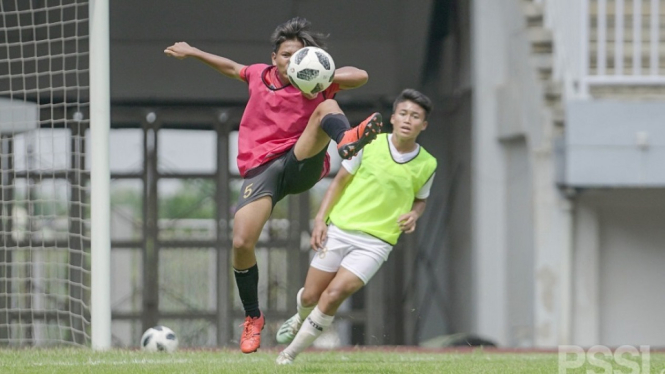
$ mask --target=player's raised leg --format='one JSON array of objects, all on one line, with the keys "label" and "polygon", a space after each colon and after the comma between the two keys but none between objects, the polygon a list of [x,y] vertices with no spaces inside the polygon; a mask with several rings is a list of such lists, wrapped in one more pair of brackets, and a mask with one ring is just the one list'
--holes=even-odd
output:
[{"label": "player's raised leg", "polygon": [[374,113],[359,125],[353,128],[336,101],[329,99],[319,104],[309,120],[307,127],[296,143],[294,153],[298,160],[303,160],[312,157],[322,151],[328,144],[331,139],[338,143],[338,150],[342,158],[351,158],[367,144],[372,141],[381,130],[382,120],[380,113]]},{"label": "player's raised leg", "polygon": [[245,205],[237,211],[234,218],[233,235],[232,260],[237,287],[246,315],[243,332],[240,341],[240,346],[243,353],[253,353],[260,347],[261,333],[265,323],[265,318],[259,309],[258,294],[258,282],[259,274],[255,254],[255,247],[263,227],[269,218],[272,208],[272,196],[265,196]]},{"label": "player's raised leg", "polygon": [[298,354],[310,346],[334,320],[334,316],[343,301],[364,286],[364,282],[357,276],[345,268],[341,267],[326,289],[322,293],[317,305],[307,318],[289,346],[281,352],[276,361],[280,365],[292,363]]},{"label": "player's raised leg", "polygon": [[307,318],[318,302],[320,296],[335,276],[336,272],[326,272],[310,266],[306,279],[305,285],[298,293],[296,297],[297,309],[297,313],[282,324],[277,333],[276,337],[276,341],[281,344],[287,344],[292,341],[301,327],[304,320]]},{"label": "player's raised leg", "polygon": [[326,100],[319,104],[309,119],[308,123],[303,133],[294,146],[294,153],[298,161],[310,158],[314,156],[326,148],[331,139],[336,140],[337,133],[346,131],[350,126],[347,119],[345,124],[339,124],[333,129],[326,130],[323,125],[323,121],[324,117],[331,115],[342,117],[346,119],[341,109],[335,100]]}]

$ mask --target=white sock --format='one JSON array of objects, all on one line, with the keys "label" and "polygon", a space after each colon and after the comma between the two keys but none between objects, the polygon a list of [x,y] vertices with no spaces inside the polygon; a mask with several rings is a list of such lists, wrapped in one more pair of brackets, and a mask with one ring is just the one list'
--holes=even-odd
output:
[{"label": "white sock", "polygon": [[317,305],[310,307],[303,307],[302,305],[301,298],[303,291],[304,293],[304,288],[301,288],[297,294],[297,310],[300,322],[304,321],[310,314],[315,307]]},{"label": "white sock", "polygon": [[283,351],[294,358],[301,352],[310,346],[322,333],[326,328],[330,326],[335,316],[324,315],[317,306],[314,309],[304,322],[301,328],[289,346]]}]

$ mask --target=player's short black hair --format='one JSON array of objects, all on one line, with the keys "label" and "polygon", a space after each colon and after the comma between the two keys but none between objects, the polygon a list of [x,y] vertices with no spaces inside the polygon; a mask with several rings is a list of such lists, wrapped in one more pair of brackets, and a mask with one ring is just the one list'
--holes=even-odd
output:
[{"label": "player's short black hair", "polygon": [[287,40],[299,40],[306,46],[313,46],[325,49],[325,44],[324,40],[329,36],[327,35],[310,30],[311,23],[307,19],[299,17],[295,17],[277,26],[271,37],[271,41],[273,44],[273,52],[277,52],[282,43]]},{"label": "player's short black hair", "polygon": [[430,99],[424,94],[414,89],[407,88],[403,90],[400,94],[395,100],[393,104],[393,112],[395,112],[398,104],[405,101],[411,101],[419,105],[424,109],[426,114],[425,119],[428,117],[432,109],[432,103]]}]

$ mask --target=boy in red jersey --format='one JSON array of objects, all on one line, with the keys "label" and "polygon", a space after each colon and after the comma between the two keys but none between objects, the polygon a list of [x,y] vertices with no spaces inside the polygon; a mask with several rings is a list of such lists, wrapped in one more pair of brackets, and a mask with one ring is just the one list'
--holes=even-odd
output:
[{"label": "boy in red jersey", "polygon": [[233,236],[233,267],[238,290],[246,315],[240,346],[243,353],[255,352],[260,346],[260,337],[265,321],[258,304],[258,268],[254,250],[260,234],[276,203],[289,194],[301,193],[313,187],[329,170],[329,157],[326,151],[331,138],[338,143],[338,150],[342,158],[350,158],[376,137],[382,125],[381,114],[375,113],[353,129],[334,98],[337,91],[360,87],[368,81],[367,72],[354,67],[343,67],[336,69],[333,82],[328,89],[315,95],[306,95],[290,84],[286,72],[290,57],[298,50],[306,46],[323,47],[324,35],[309,30],[310,23],[305,19],[296,17],[278,26],[271,37],[274,47],[272,54],[272,65],[263,64],[243,65],[229,59],[202,51],[183,42],[175,43],[164,51],[166,55],[180,59],[192,57],[207,64],[225,76],[247,82],[249,90],[249,99],[240,123],[237,161],[241,175],[244,179],[234,219]]}]

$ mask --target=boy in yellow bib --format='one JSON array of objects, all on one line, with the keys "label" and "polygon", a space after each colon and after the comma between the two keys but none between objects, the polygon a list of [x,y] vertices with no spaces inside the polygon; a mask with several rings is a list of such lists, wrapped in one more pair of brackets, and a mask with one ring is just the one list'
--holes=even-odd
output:
[{"label": "boy in yellow bib", "polygon": [[392,134],[381,134],[350,160],[344,160],[337,175],[326,192],[315,220],[310,244],[317,253],[312,260],[304,286],[297,294],[297,313],[281,326],[277,334],[277,342],[290,345],[279,354],[277,364],[289,364],[320,335],[332,323],[335,313],[342,302],[366,284],[386,260],[402,232],[410,233],[415,230],[416,222],[425,209],[437,163],[435,158],[416,142],[417,136],[428,126],[427,117],[431,111],[432,104],[428,97],[414,89],[406,89],[395,100],[390,121],[393,126]]}]

